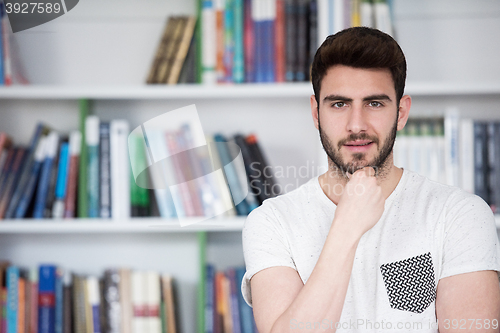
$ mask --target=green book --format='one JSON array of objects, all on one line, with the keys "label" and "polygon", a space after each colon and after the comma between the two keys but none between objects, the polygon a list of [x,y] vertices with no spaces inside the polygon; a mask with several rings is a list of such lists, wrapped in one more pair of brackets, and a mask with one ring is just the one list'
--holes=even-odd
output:
[{"label": "green book", "polygon": [[86,119],[89,114],[89,101],[86,99],[82,99],[79,101],[80,117],[80,130],[82,138],[81,141],[81,148],[79,161],[78,186],[78,218],[88,218],[88,206],[87,185],[88,155],[86,141],[86,132],[85,125]]}]

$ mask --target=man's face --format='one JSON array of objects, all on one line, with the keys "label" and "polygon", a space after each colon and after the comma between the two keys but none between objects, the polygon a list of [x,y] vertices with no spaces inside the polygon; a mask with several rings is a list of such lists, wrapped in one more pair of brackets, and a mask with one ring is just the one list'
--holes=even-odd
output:
[{"label": "man's face", "polygon": [[374,166],[379,173],[384,173],[392,164],[392,152],[398,125],[398,107],[396,103],[396,94],[390,70],[384,69],[361,69],[338,65],[329,69],[322,82],[320,94],[318,128],[323,146],[331,161],[343,172],[347,171],[351,173],[366,166]]}]

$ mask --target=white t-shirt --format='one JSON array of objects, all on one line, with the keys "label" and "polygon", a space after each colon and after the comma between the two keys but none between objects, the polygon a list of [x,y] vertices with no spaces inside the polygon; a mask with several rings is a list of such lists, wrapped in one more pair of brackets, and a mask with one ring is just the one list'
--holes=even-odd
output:
[{"label": "white t-shirt", "polygon": [[[339,323],[324,322],[324,327],[337,325],[338,332],[397,331],[437,332],[435,309],[436,290],[439,279],[458,274],[484,270],[500,270],[500,252],[493,213],[488,205],[479,197],[457,188],[437,183],[405,169],[396,188],[386,200],[384,213],[376,225],[362,236],[357,248],[344,306]],[[319,257],[337,207],[323,192],[316,177],[297,189],[284,195],[266,201],[249,215],[243,228],[243,248],[247,270],[242,283],[242,292],[248,304],[252,304],[250,282],[252,276],[263,269],[275,266],[287,266],[296,270],[305,284]],[[291,328],[304,328],[315,323],[291,322]]]}]

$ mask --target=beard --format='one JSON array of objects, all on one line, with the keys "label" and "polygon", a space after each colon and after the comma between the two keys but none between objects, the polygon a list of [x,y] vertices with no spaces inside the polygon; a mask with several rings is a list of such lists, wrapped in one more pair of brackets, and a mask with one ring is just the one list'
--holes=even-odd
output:
[{"label": "beard", "polygon": [[[395,141],[397,130],[397,121],[399,117],[399,111],[398,109],[396,120],[389,134],[382,147],[380,147],[380,141],[378,137],[368,135],[367,133],[352,134],[347,138],[340,140],[337,145],[339,147],[335,150],[331,141],[321,128],[318,113],[318,128],[322,145],[330,161],[335,169],[331,170],[332,166],[329,162],[329,171],[336,171],[337,173],[340,171],[342,176],[347,179],[346,172],[352,173],[367,166],[375,168],[375,175],[380,178],[384,176],[388,172],[390,167],[388,158],[392,152]],[[374,157],[371,161],[366,161],[366,153],[356,153],[352,154],[352,162],[345,162],[342,157],[340,151],[344,144],[347,142],[356,140],[369,140],[376,144],[378,149],[378,155]]]}]

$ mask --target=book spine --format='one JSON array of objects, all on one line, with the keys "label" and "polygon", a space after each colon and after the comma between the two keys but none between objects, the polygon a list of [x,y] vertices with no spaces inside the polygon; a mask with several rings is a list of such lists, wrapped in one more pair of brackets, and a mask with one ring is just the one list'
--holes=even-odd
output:
[{"label": "book spine", "polygon": [[213,1],[209,0],[202,0],[202,7],[201,39],[202,43],[201,48],[201,77],[202,83],[209,84],[215,83],[217,79],[216,74],[216,17]]},{"label": "book spine", "polygon": [[[252,309],[244,300],[241,292],[237,292],[238,301],[239,307],[239,311],[241,323],[241,329],[242,333],[253,333],[253,326],[252,322],[253,318],[253,314]],[[236,286],[241,286],[242,282],[245,272],[245,267],[239,267],[235,269],[236,273]]]},{"label": "book spine", "polygon": [[8,206],[9,206],[12,195],[14,188],[18,183],[24,164],[27,159],[26,154],[27,156],[27,150],[21,147],[17,150],[11,172],[10,172],[7,180],[6,181],[5,190],[2,196],[0,203],[0,218],[4,218]]},{"label": "book spine", "polygon": [[63,280],[64,272],[61,268],[57,267],[55,273],[55,310],[54,333],[63,333],[63,294]]},{"label": "book spine", "polygon": [[187,54],[189,49],[195,28],[196,22],[196,17],[185,17],[185,24],[184,28],[181,32],[176,54],[167,80],[167,84],[174,84],[178,83],[181,70],[186,59]]},{"label": "book spine", "polygon": [[2,35],[3,61],[3,76],[4,84],[8,86],[12,85],[12,67],[10,37],[11,32],[8,20],[8,16],[4,15],[1,20],[2,30]]},{"label": "book spine", "polygon": [[286,78],[286,70],[285,66],[286,62],[286,34],[285,23],[286,25],[285,16],[285,0],[276,0],[276,10],[275,33],[274,37],[275,53],[275,82],[285,82]]},{"label": "book spine", "polygon": [[130,282],[131,274],[131,270],[122,268],[119,271],[120,280],[119,285],[120,311],[120,325],[122,333],[132,333],[132,322],[133,314],[131,296],[131,280]]},{"label": "book spine", "polygon": [[49,187],[51,179],[51,175],[55,158],[56,157],[59,140],[59,136],[56,131],[52,131],[47,138],[45,159],[43,163],[36,196],[35,206],[34,208],[33,217],[40,219],[44,217],[46,201],[47,199]]},{"label": "book spine", "polygon": [[121,333],[121,302],[119,288],[120,290],[120,275],[118,270],[114,269],[107,269],[104,274],[104,296],[103,301],[105,305],[105,314],[107,326],[107,333]]},{"label": "book spine", "polygon": [[177,332],[176,313],[175,307],[175,303],[173,285],[173,280],[171,276],[167,274],[161,276],[164,295],[166,312],[167,322],[168,327],[167,332]]},{"label": "book spine", "polygon": [[34,155],[33,163],[31,168],[31,172],[28,179],[23,193],[20,199],[15,213],[15,217],[19,219],[24,218],[27,214],[28,207],[34,194],[35,188],[39,174],[40,169],[46,154],[46,136],[42,136],[39,141]]},{"label": "book spine", "polygon": [[8,176],[11,171],[13,163],[14,163],[14,157],[17,152],[17,148],[10,148],[6,160],[2,169],[2,171],[0,179],[0,199],[5,191],[5,187],[7,183]]},{"label": "book spine", "polygon": [[109,123],[100,123],[100,141],[99,150],[100,159],[99,157],[100,170],[99,174],[100,180],[100,197],[99,195],[100,217],[103,218],[111,218],[111,186],[110,163],[110,128]]},{"label": "book spine", "polygon": [[458,134],[459,126],[459,118],[458,111],[454,110],[447,110],[447,114],[445,118],[445,127],[446,149],[446,166],[447,184],[453,186],[460,186],[459,181],[459,155],[458,157],[459,149],[458,145],[459,143],[459,138]]},{"label": "book spine", "polygon": [[123,120],[113,120],[110,124],[110,136],[111,158],[111,182],[112,194],[111,196],[112,218],[116,220],[127,219],[130,217],[130,164],[128,155],[127,140],[129,132],[129,126],[127,121]]},{"label": "book spine", "polygon": [[146,314],[146,301],[145,297],[146,287],[146,279],[143,272],[137,271],[133,271],[131,275],[131,290],[133,315],[132,320],[132,324],[133,332],[148,332],[148,324]]},{"label": "book spine", "polygon": [[205,333],[214,333],[214,282],[215,270],[213,265],[207,264],[205,269],[206,273],[205,288],[205,312],[204,310],[205,316]]},{"label": "book spine", "polygon": [[254,31],[254,22],[252,16],[252,6],[253,0],[243,0],[244,10],[244,33],[243,37],[244,39],[244,62],[245,78],[245,82],[250,83],[255,81],[255,59],[254,48],[255,44]]},{"label": "book spine", "polygon": [[263,45],[264,49],[264,82],[275,82],[275,45],[274,47],[275,39],[275,32],[276,10],[276,1],[267,1],[264,3],[263,16],[263,31],[264,41]]},{"label": "book spine", "polygon": [[30,286],[31,290],[30,293],[30,297],[31,301],[29,305],[30,306],[29,327],[28,333],[38,333],[38,290],[39,286],[38,279],[38,271],[35,267],[30,270]]},{"label": "book spine", "polygon": [[319,46],[318,41],[318,0],[311,0],[309,3],[309,11],[308,15],[309,21],[309,36],[308,45],[309,49],[308,56],[308,62],[306,65],[306,79],[310,79],[309,67],[313,62],[314,56]]},{"label": "book spine", "polygon": [[69,144],[64,142],[61,146],[60,153],[58,169],[57,181],[55,191],[55,199],[52,211],[52,216],[55,218],[62,218],[64,214],[64,200],[66,196],[66,191],[67,179],[69,163]]},{"label": "book spine", "polygon": [[78,172],[78,168],[81,145],[81,133],[78,131],[73,131],[70,136],[69,149],[69,161],[67,179],[67,186],[66,195],[64,201],[64,218],[74,218],[76,215],[77,190]]},{"label": "book spine", "polygon": [[6,315],[7,333],[18,333],[18,316],[19,294],[19,289],[18,285],[20,272],[18,267],[14,266],[9,266],[6,271],[6,282],[7,298]]},{"label": "book spine", "polygon": [[93,276],[89,276],[86,281],[86,285],[87,289],[90,313],[93,330],[93,333],[101,333],[100,324],[100,301],[99,286],[98,279]]},{"label": "book spine", "polygon": [[[0,42],[0,85],[4,85],[5,84],[4,73],[4,62],[3,60],[5,51],[3,46],[3,42]],[[3,40],[3,21],[6,19],[5,6],[3,2],[4,1],[0,2],[0,36]]]},{"label": "book spine", "polygon": [[85,124],[86,133],[85,137],[88,154],[87,183],[88,207],[88,217],[93,218],[99,217],[99,144],[99,126],[100,122],[98,116],[88,116],[86,119],[86,126]]},{"label": "book spine", "polygon": [[78,178],[78,199],[77,210],[78,208],[77,216],[80,218],[84,218],[88,217],[88,205],[87,186],[88,182],[87,177],[88,155],[86,141],[86,119],[89,114],[89,101],[85,99],[81,99],[79,102],[79,120],[80,126],[79,130],[81,134],[81,146],[79,159]]},{"label": "book spine", "polygon": [[146,302],[148,327],[149,333],[161,333],[162,326],[160,316],[160,304],[161,300],[160,291],[160,277],[158,273],[153,271],[149,271],[145,273],[146,275],[147,297]]},{"label": "book spine", "polygon": [[63,333],[73,333],[73,325],[74,323],[72,307],[73,307],[72,286],[72,276],[69,271],[65,271],[63,278],[63,315],[62,322],[63,320],[62,329]]},{"label": "book spine", "polygon": [[461,180],[461,188],[470,193],[474,193],[474,123],[472,119],[461,119],[460,124],[460,158]]},{"label": "book spine", "polygon": [[297,10],[296,0],[285,0],[285,11],[286,33],[286,61],[285,65],[286,71],[286,81],[291,82],[296,81],[296,74],[297,52]]},{"label": "book spine", "polygon": [[487,184],[486,177],[486,165],[485,161],[487,160],[486,129],[486,124],[479,122],[475,122],[474,125],[474,168],[474,190],[475,194],[479,196],[488,203],[490,202],[488,195],[486,184]]},{"label": "book spine", "polygon": [[55,291],[56,267],[52,265],[41,265],[39,268],[39,282],[38,301],[39,305],[38,309],[39,313],[38,318],[38,333],[53,333],[55,330],[55,305],[56,307]]},{"label": "book spine", "polygon": [[233,71],[234,49],[234,0],[225,0],[224,23],[224,55],[223,59],[224,65],[224,82],[233,82]]},{"label": "book spine", "polygon": [[297,70],[295,75],[297,81],[305,81],[308,76],[308,50],[307,46],[308,40],[308,27],[307,23],[308,19],[308,2],[305,0],[298,0],[297,7],[297,48],[296,52],[297,56]]},{"label": "book spine", "polygon": [[243,39],[244,31],[244,0],[233,0],[234,20],[234,49],[233,72],[233,82],[237,83],[241,83],[245,81],[244,56],[244,43]]},{"label": "book spine", "polygon": [[233,333],[241,333],[241,322],[240,315],[239,311],[238,298],[237,294],[240,293],[237,287],[237,280],[236,273],[234,268],[229,268],[227,271],[227,279],[229,284],[230,290],[230,303],[232,322]]},{"label": "book spine", "polygon": [[36,150],[38,146],[40,139],[46,130],[43,125],[39,123],[37,126],[33,135],[28,149],[25,163],[23,163],[22,169],[19,180],[16,184],[16,187],[5,213],[5,218],[13,218],[15,215],[17,207],[21,198],[25,191],[26,187],[31,175],[32,171],[34,156]]}]

